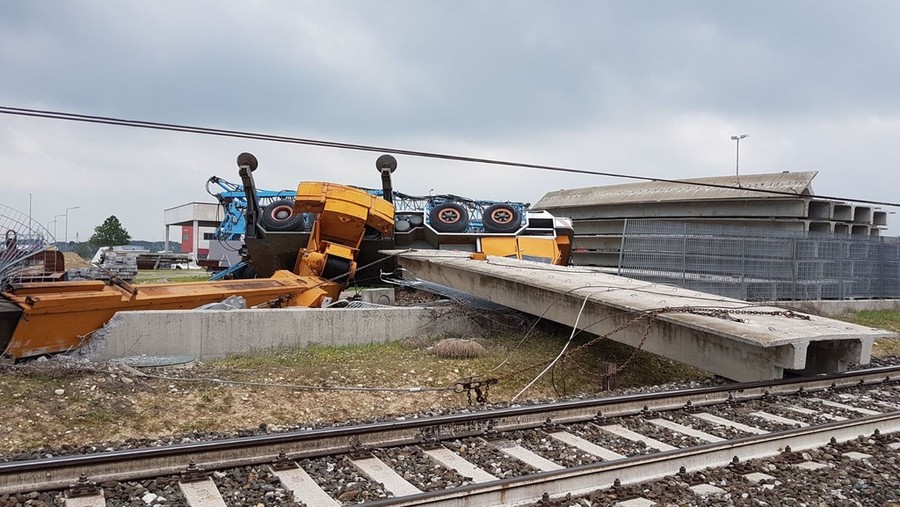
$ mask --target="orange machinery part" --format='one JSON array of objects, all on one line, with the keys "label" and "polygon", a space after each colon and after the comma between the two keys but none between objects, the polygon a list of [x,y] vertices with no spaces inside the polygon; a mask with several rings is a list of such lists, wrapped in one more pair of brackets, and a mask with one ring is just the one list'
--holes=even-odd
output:
[{"label": "orange machinery part", "polygon": [[92,332],[99,329],[119,311],[192,309],[206,304],[220,301],[232,295],[239,295],[245,299],[248,307],[276,300],[287,295],[293,296],[291,303],[296,306],[319,306],[323,296],[338,298],[342,285],[335,283],[325,283],[315,277],[301,277],[287,271],[279,271],[272,278],[167,284],[140,285],[137,289],[107,285],[101,281],[35,283],[19,284],[13,291],[1,293],[5,298],[22,308],[23,312],[3,352],[3,357],[16,359],[77,349],[89,340]]},{"label": "orange machinery part", "polygon": [[[243,296],[249,307],[275,300],[277,306],[319,307],[325,297],[336,299],[355,271],[355,259],[367,225],[387,235],[394,224],[393,206],[385,200],[374,197],[358,188],[324,182],[302,182],[298,188],[295,210],[319,213],[309,244],[301,253],[294,273],[284,270],[276,272],[271,278],[173,284],[142,285],[136,288],[127,285],[113,286],[100,281],[37,283],[18,284],[10,291],[2,293],[3,297],[22,310],[14,329],[10,326],[15,310],[4,304],[0,334],[0,347],[5,347],[3,357],[15,359],[76,349],[88,341],[92,333],[100,328],[119,311],[191,309],[235,295]],[[330,281],[323,278],[325,266],[330,264],[340,270],[341,281]]]}]

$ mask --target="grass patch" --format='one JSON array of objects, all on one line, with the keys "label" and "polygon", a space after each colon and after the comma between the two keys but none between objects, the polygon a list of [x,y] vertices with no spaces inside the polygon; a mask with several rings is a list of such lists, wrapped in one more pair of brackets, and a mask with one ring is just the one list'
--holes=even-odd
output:
[{"label": "grass patch", "polygon": [[[524,343],[520,335],[506,334],[476,341],[483,349],[477,356],[467,357],[459,351],[446,355],[435,353],[442,344],[460,342],[450,340],[422,339],[343,347],[315,346],[224,358],[206,365],[218,374],[228,372],[228,378],[246,380],[262,376],[276,383],[288,383],[289,378],[300,384],[337,386],[396,387],[423,385],[431,387],[450,386],[462,381],[494,379],[498,382],[491,387],[493,402],[508,400],[552,362],[568,340],[569,328],[552,324],[541,325]],[[560,360],[530,389],[525,397],[537,397],[592,394],[602,390],[604,383],[603,363],[627,364],[624,369],[616,374],[616,384],[621,387],[669,382],[677,380],[707,378],[709,373],[609,340],[603,340],[584,349],[578,348],[595,337],[582,334],[573,341],[568,350],[576,352]]]},{"label": "grass patch", "polygon": [[[836,319],[864,326],[883,329],[900,334],[900,311],[876,310],[878,311],[862,311],[844,314],[836,317]],[[877,357],[900,356],[900,339],[895,338],[893,339],[878,339],[873,347],[873,355]]]}]

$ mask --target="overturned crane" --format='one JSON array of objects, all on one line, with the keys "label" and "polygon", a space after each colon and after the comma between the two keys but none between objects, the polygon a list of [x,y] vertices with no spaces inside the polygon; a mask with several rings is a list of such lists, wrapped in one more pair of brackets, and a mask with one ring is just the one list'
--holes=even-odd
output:
[{"label": "overturned crane", "polygon": [[[339,296],[340,292],[357,274],[360,262],[378,253],[375,245],[399,245],[427,236],[427,230],[406,230],[391,201],[390,176],[397,162],[388,155],[378,159],[387,199],[361,188],[326,182],[300,182],[292,201],[278,205],[285,214],[278,219],[305,214],[315,217],[310,230],[277,233],[265,229],[261,214],[274,211],[259,206],[253,174],[259,163],[250,153],[243,153],[236,159],[246,195],[246,240],[250,257],[266,277],[176,284],[154,284],[133,286],[113,277],[108,283],[97,281],[30,283],[11,281],[3,286],[0,301],[0,350],[4,359],[13,360],[75,349],[87,343],[93,334],[120,311],[191,309],[235,295],[243,297],[249,306],[282,307],[320,307]],[[516,230],[505,233],[475,232],[448,233],[442,239],[457,248],[521,257],[525,246],[529,253],[546,257],[546,262],[563,263],[567,260],[571,234],[557,235],[550,214],[539,214],[534,225],[525,218],[498,213],[497,219],[518,220]],[[453,217],[441,217],[439,212],[432,212],[436,220],[453,221]]]}]

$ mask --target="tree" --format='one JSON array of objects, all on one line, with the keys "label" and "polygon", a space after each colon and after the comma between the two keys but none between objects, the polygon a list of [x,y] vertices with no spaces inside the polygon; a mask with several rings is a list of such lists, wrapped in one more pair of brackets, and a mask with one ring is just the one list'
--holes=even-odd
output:
[{"label": "tree", "polygon": [[89,242],[96,247],[109,246],[125,245],[129,243],[131,239],[130,235],[123,227],[117,217],[113,215],[109,217],[100,225],[95,227],[93,236],[90,238]]}]

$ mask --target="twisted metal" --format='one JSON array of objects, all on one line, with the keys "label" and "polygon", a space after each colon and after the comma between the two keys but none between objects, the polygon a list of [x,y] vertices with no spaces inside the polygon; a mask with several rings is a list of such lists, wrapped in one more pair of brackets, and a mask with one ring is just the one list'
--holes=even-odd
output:
[{"label": "twisted metal", "polygon": [[4,288],[15,282],[43,275],[48,271],[55,271],[55,255],[41,255],[42,252],[47,252],[54,249],[55,239],[47,230],[27,215],[6,205],[0,204],[0,269],[0,287]]}]

